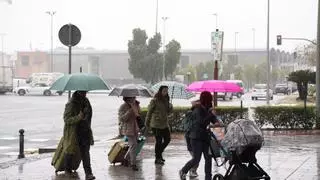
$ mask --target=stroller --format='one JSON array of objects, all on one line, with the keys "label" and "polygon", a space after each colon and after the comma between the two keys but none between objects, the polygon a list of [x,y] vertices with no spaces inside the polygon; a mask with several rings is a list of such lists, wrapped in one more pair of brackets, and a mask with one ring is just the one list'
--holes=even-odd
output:
[{"label": "stroller", "polygon": [[[264,140],[262,134],[260,130],[253,121],[249,120],[242,119],[238,119],[228,125],[227,132],[222,140],[218,138],[214,133],[210,133],[211,137],[210,150],[212,155],[218,166],[224,165],[228,160],[229,166],[224,176],[221,174],[216,174],[213,176],[213,180],[259,180],[261,179],[270,180],[269,175],[257,164],[257,160],[255,156],[257,151],[262,147]],[[219,157],[224,157],[224,161],[220,164],[218,163],[217,158]]]}]

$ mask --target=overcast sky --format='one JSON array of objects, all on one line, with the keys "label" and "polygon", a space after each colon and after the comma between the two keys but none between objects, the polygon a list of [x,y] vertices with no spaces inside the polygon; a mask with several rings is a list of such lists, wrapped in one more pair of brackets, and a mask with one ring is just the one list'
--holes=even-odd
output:
[{"label": "overcast sky", "polygon": [[[33,49],[49,50],[50,46],[50,17],[45,11],[56,11],[54,18],[54,47],[62,46],[57,35],[61,26],[70,22],[79,27],[82,33],[82,38],[78,47],[93,47],[98,49],[121,50],[126,50],[128,40],[132,38],[132,29],[139,27],[146,30],[149,37],[153,35],[155,31],[156,0],[32,0],[16,0],[10,5],[0,0],[0,33],[5,33],[4,42],[4,50],[9,53],[18,50],[30,50],[30,44]],[[159,0],[159,16],[158,31],[163,32],[163,22],[161,17],[168,16],[169,18],[166,22],[166,41],[174,39],[180,42],[183,49],[210,49],[210,32],[214,30],[216,25],[216,18],[211,14],[218,13],[218,27],[225,32],[224,48],[235,48],[235,32],[239,32],[237,48],[253,48],[253,32],[251,28],[255,28],[255,48],[266,48],[267,0]],[[270,37],[270,46],[290,51],[304,42],[290,41],[285,41],[282,46],[276,46],[276,35],[281,34],[287,37],[299,37],[315,39],[317,30],[317,0],[271,0]]]}]

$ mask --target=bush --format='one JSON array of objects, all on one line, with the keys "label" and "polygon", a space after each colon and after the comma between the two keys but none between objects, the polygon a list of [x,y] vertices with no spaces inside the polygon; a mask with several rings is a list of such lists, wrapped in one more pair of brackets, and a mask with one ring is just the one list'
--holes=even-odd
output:
[{"label": "bush", "polygon": [[254,118],[257,125],[261,127],[264,125],[271,125],[276,129],[282,128],[291,129],[312,129],[315,125],[316,121],[315,110],[314,112],[314,107],[307,107],[306,112],[306,114],[303,106],[268,106],[270,107],[264,106],[259,107],[255,108]]},{"label": "bush", "polygon": [[[183,126],[182,121],[184,117],[186,112],[191,108],[189,107],[174,107],[173,111],[169,116],[169,124],[171,128],[172,132],[183,132]],[[216,110],[217,114],[225,124],[228,124],[233,121],[240,118],[241,116],[241,108],[239,107],[217,107]],[[248,108],[243,108],[243,118],[248,118]],[[142,108],[141,113],[142,118],[145,119],[146,113],[147,115],[147,110],[146,108]]]}]

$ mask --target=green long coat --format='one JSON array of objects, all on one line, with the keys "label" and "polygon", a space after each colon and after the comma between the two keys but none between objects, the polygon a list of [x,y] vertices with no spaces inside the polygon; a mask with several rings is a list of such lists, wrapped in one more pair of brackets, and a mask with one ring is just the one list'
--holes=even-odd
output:
[{"label": "green long coat", "polygon": [[71,99],[66,105],[63,117],[65,125],[64,126],[63,136],[64,138],[63,145],[63,149],[65,153],[71,154],[75,154],[77,150],[78,146],[77,134],[76,129],[77,129],[77,125],[81,120],[78,116],[79,113],[82,108],[83,107],[81,102],[77,100],[73,99]]}]

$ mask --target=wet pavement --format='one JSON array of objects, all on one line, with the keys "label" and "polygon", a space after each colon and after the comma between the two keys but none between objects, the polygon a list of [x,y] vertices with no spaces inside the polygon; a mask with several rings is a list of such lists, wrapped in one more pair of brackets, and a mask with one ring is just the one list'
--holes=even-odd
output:
[{"label": "wet pavement", "polygon": [[[286,179],[295,180],[316,180],[320,179],[320,136],[318,131],[291,131],[277,132],[269,131],[265,133],[265,145],[257,154],[258,163],[270,176],[272,180],[282,180]],[[93,171],[97,179],[107,179],[120,180],[124,179],[159,180],[174,180],[179,179],[178,175],[178,171],[190,158],[187,152],[182,135],[175,135],[164,155],[167,163],[163,166],[158,166],[154,164],[153,151],[153,142],[152,138],[148,140],[139,157],[138,165],[141,170],[138,172],[134,172],[130,169],[125,167],[110,165],[107,159],[107,154],[114,141],[98,141],[91,151],[92,163]],[[63,174],[55,175],[54,169],[50,164],[52,154],[48,154],[38,157],[29,155],[26,159],[16,161],[9,167],[0,169],[0,180],[17,180],[15,179],[27,180],[31,179],[36,180],[50,179],[55,180],[61,180],[66,179]],[[198,172],[200,176],[194,179],[204,179],[204,174],[203,163],[202,161]],[[84,175],[82,165],[78,170],[78,179],[84,179]],[[225,173],[225,167],[217,168],[213,165],[213,172]]]}]

